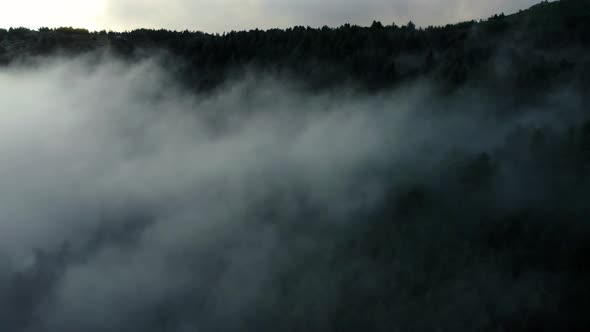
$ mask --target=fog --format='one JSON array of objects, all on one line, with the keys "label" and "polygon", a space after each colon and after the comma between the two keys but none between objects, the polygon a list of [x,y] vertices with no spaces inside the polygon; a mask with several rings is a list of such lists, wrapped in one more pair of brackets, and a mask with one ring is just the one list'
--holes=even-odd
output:
[{"label": "fog", "polygon": [[[514,161],[508,139],[524,128],[566,129],[582,117],[579,97],[573,91],[556,91],[534,106],[522,106],[515,112],[497,112],[504,107],[515,107],[480,90],[466,88],[450,95],[440,95],[429,81],[420,81],[403,88],[371,95],[356,93],[348,89],[312,94],[281,78],[248,74],[206,94],[193,94],[170,75],[157,58],[130,63],[107,56],[40,59],[35,65],[6,67],[0,71],[0,303],[0,331],[220,331],[280,328],[322,330],[334,328],[341,303],[366,301],[361,292],[387,287],[388,312],[374,312],[374,322],[382,329],[419,330],[437,324],[452,329],[484,325],[489,321],[483,299],[507,312],[496,314],[509,316],[555,298],[553,294],[534,294],[551,280],[538,270],[513,281],[503,267],[504,256],[478,261],[476,249],[463,247],[459,239],[475,237],[475,220],[511,215],[512,211],[553,199],[559,189],[534,180],[537,173]],[[370,257],[347,256],[343,243],[366,243],[365,231],[392,198],[424,183],[442,203],[420,216],[395,215],[401,227],[389,241],[397,256],[386,264],[394,279],[386,279]],[[490,193],[465,196],[453,183],[455,160],[470,160],[469,155],[502,150],[510,161],[503,165]],[[424,281],[433,294],[413,295],[411,288],[433,266],[455,277]],[[346,294],[331,286],[357,274],[364,275]],[[281,298],[278,279],[295,288],[291,299]],[[333,266],[318,263],[322,258],[343,255]],[[407,231],[408,220],[421,221],[417,230]],[[574,210],[580,207],[573,198],[568,204]],[[472,316],[463,318],[460,310],[468,310]]]}]

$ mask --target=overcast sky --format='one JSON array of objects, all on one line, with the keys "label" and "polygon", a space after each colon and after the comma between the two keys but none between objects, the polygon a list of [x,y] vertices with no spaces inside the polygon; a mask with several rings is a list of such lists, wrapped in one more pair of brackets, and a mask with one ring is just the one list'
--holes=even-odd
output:
[{"label": "overcast sky", "polygon": [[325,25],[336,26],[346,23],[368,25],[375,19],[387,24],[394,22],[404,24],[411,20],[420,26],[445,24],[464,20],[484,18],[499,12],[511,13],[531,6],[541,0],[490,0],[482,1],[460,0],[266,0],[51,0],[30,0],[26,1],[0,0],[2,9],[0,13],[0,26],[7,28],[11,26],[25,26],[31,28],[65,26],[85,27],[94,30],[104,29],[123,30],[142,27],[151,28],[183,29],[217,32],[255,28],[286,27],[296,25],[320,26]]}]

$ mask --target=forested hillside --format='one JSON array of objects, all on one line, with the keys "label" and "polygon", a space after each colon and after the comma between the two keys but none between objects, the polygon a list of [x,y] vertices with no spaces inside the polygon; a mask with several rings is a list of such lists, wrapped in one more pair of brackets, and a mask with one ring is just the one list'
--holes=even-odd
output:
[{"label": "forested hillside", "polygon": [[[510,90],[516,88],[530,90],[558,83],[563,79],[578,79],[586,82],[590,76],[590,67],[587,50],[590,46],[590,2],[586,0],[563,0],[549,3],[545,2],[513,15],[495,15],[486,20],[465,22],[446,26],[417,28],[412,22],[403,25],[375,22],[368,28],[346,24],[336,28],[327,27],[313,28],[300,26],[287,29],[233,31],[221,35],[187,31],[149,30],[144,29],[127,32],[90,32],[84,29],[68,28],[31,30],[24,28],[0,30],[0,63],[7,64],[32,55],[78,54],[104,48],[121,56],[145,56],[158,49],[167,52],[181,68],[187,82],[197,89],[207,89],[216,86],[232,75],[240,75],[245,69],[294,74],[309,86],[325,88],[348,82],[370,90],[381,89],[426,76],[438,79],[447,89],[466,84],[482,84]],[[498,60],[502,62],[510,77],[497,72]]]},{"label": "forested hillside", "polygon": [[0,332],[373,331],[580,331],[590,330],[590,0],[544,2],[517,13],[498,14],[487,19],[436,27],[374,22],[368,27],[352,26],[258,30],[210,34],[189,31],[141,30],[126,32],[92,32],[77,28],[0,29]]}]

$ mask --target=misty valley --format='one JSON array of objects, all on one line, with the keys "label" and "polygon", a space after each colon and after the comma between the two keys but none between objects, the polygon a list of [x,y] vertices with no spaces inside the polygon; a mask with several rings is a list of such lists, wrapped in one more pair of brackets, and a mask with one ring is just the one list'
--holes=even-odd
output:
[{"label": "misty valley", "polygon": [[142,29],[123,32],[91,31],[79,28],[0,28],[0,332],[369,331],[589,331],[590,322],[590,1],[563,0],[541,3],[519,12],[443,26],[418,27],[412,22],[400,25],[375,21],[369,26],[309,27],[212,33]]}]

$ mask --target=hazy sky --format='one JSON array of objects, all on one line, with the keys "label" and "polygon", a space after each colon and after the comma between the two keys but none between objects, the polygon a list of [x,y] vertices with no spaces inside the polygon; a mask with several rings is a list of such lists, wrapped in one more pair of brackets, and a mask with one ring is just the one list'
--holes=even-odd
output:
[{"label": "hazy sky", "polygon": [[54,0],[50,1],[42,0],[14,1],[2,0],[2,9],[0,13],[0,27],[25,26],[30,28],[64,26],[85,27],[91,29],[108,29],[117,30],[139,28],[137,27],[200,30],[210,32],[220,32],[232,30],[255,28],[283,27],[297,25],[321,26],[325,24],[333,26],[348,22],[368,26],[374,18],[385,23],[407,23],[410,19],[421,26],[442,24],[475,18],[485,18],[494,13],[501,12],[509,13],[531,6],[540,0],[493,0],[481,1],[459,0],[265,0]]}]

